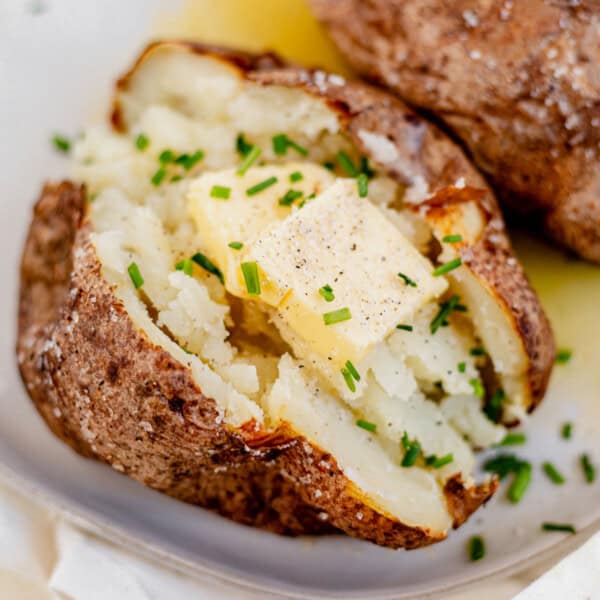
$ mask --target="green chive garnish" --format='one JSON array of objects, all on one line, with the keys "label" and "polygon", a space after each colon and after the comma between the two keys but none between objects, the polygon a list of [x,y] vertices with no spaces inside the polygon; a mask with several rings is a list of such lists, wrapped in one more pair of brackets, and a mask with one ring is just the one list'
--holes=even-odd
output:
[{"label": "green chive garnish", "polygon": [[354,379],[357,381],[360,381],[361,377],[357,370],[353,364],[349,359],[345,364],[346,368]]},{"label": "green chive garnish", "polygon": [[176,158],[174,162],[182,166],[187,171],[191,170],[198,162],[204,158],[204,151],[198,150],[191,155],[183,154]]},{"label": "green chive garnish", "polygon": [[180,175],[176,175],[172,177],[171,176],[170,183],[175,183],[182,180],[184,178]]},{"label": "green chive garnish", "polygon": [[403,467],[410,467],[414,465],[419,456],[421,452],[421,448],[419,442],[416,440],[409,440],[407,432],[405,431],[402,438],[402,444],[405,450],[405,453],[401,465]]},{"label": "green chive garnish", "polygon": [[453,455],[454,454],[450,453],[444,456],[439,457],[432,455],[426,457],[425,460],[426,465],[436,469],[442,468],[444,466],[453,462]]},{"label": "green chive garnish", "polygon": [[451,271],[461,266],[463,260],[459,257],[458,257],[446,263],[439,266],[433,270],[432,275],[435,276],[440,276],[446,274]]},{"label": "green chive garnish", "polygon": [[220,269],[207,257],[203,253],[198,252],[192,256],[192,260],[201,267],[208,272],[218,277],[222,284],[224,282],[224,277]]},{"label": "green chive garnish", "polygon": [[450,234],[452,235],[447,235],[442,238],[442,242],[447,243],[455,243],[460,242],[464,239],[463,238],[461,234]]},{"label": "green chive garnish", "polygon": [[485,394],[485,390],[483,384],[481,380],[477,378],[472,378],[469,382],[473,389],[474,394],[478,397],[480,398],[484,398]]},{"label": "green chive garnish", "polygon": [[341,371],[347,386],[350,390],[353,394],[356,390],[356,386],[354,380],[351,373],[346,369],[342,367]]},{"label": "green chive garnish", "polygon": [[276,155],[285,155],[288,149],[288,148],[292,148],[296,151],[303,156],[307,156],[308,152],[307,149],[302,147],[293,141],[288,138],[285,134],[280,134],[272,137],[273,150]]},{"label": "green chive garnish", "polygon": [[243,134],[239,134],[236,139],[236,151],[241,155],[239,156],[244,157],[253,149],[253,145],[247,142],[246,141]]},{"label": "green chive garnish", "polygon": [[319,289],[318,292],[324,299],[326,302],[330,302],[334,300],[335,296],[333,290],[329,284],[326,284]]},{"label": "green chive garnish", "polygon": [[290,182],[294,183],[302,180],[303,179],[303,175],[301,172],[297,171],[292,173],[291,173],[289,177]]},{"label": "green chive garnish", "polygon": [[375,432],[377,428],[376,424],[371,423],[362,419],[358,419],[356,422],[356,425],[370,432]]},{"label": "green chive garnish", "polygon": [[334,171],[335,169],[335,164],[332,162],[331,162],[328,161],[323,163],[323,167],[330,171]]},{"label": "green chive garnish", "polygon": [[417,287],[417,283],[410,278],[408,276],[401,272],[399,272],[398,275],[404,282],[407,285],[413,287]]},{"label": "green chive garnish", "polygon": [[295,200],[303,196],[303,192],[301,191],[289,189],[286,193],[282,198],[280,198],[278,202],[280,206],[291,206]]},{"label": "green chive garnish", "polygon": [[345,321],[351,319],[351,313],[349,308],[346,307],[329,312],[323,314],[323,320],[326,325],[330,325]]},{"label": "green chive garnish", "polygon": [[485,355],[485,351],[483,347],[475,347],[477,348],[472,348],[470,351],[470,355],[473,356],[483,356]]},{"label": "green chive garnish", "polygon": [[151,179],[151,183],[155,186],[159,186],[161,184],[165,177],[167,173],[166,169],[164,167],[160,167],[154,174]]},{"label": "green chive garnish", "polygon": [[341,151],[337,153],[337,158],[338,162],[347,175],[351,177],[357,177],[360,173],[350,157],[345,152]]},{"label": "green chive garnish", "polygon": [[557,364],[565,364],[569,362],[572,356],[572,350],[568,349],[559,349],[557,352],[555,360]]},{"label": "green chive garnish", "polygon": [[485,471],[495,473],[498,477],[501,480],[510,473],[516,473],[523,462],[513,454],[499,454],[485,462],[483,467]]},{"label": "green chive garnish", "polygon": [[140,151],[143,151],[149,146],[150,142],[149,138],[143,133],[138,134],[138,135],[135,140],[135,144],[136,148]]},{"label": "green chive garnish", "polygon": [[573,534],[576,534],[576,530],[574,526],[570,524],[558,524],[556,523],[544,522],[541,527],[543,531],[560,532],[565,532]]},{"label": "green chive garnish", "polygon": [[360,173],[357,178],[357,184],[359,197],[363,198],[368,196],[368,176],[364,173]]},{"label": "green chive garnish", "polygon": [[375,171],[370,167],[368,158],[363,156],[360,160],[360,171],[366,175],[369,179],[373,177],[375,175]]},{"label": "green chive garnish", "polygon": [[52,139],[53,144],[56,150],[63,153],[68,153],[71,148],[71,141],[63,135],[55,134]]},{"label": "green chive garnish", "polygon": [[474,562],[480,560],[485,556],[485,544],[483,538],[480,536],[474,536],[470,538],[468,544],[470,561]]},{"label": "green chive garnish", "polygon": [[396,324],[396,329],[402,330],[410,332],[414,331],[413,330],[413,325],[399,324],[397,326]]},{"label": "green chive garnish", "polygon": [[226,200],[230,198],[231,188],[229,187],[215,185],[211,187],[210,195],[211,197]]},{"label": "green chive garnish", "polygon": [[433,335],[437,330],[443,325],[450,314],[458,303],[459,299],[458,295],[453,295],[449,301],[439,304],[440,308],[439,312],[437,314],[432,321],[430,325],[430,330]]},{"label": "green chive garnish", "polygon": [[238,241],[233,241],[228,244],[228,246],[231,248],[236,250],[240,250],[243,246],[243,243]]},{"label": "green chive garnish", "polygon": [[508,433],[498,445],[501,446],[507,446],[522,445],[526,443],[527,439],[525,434],[521,433]]},{"label": "green chive garnish", "polygon": [[193,272],[193,264],[192,260],[188,258],[184,258],[176,264],[175,268],[182,271],[187,275],[191,276]]},{"label": "green chive garnish", "polygon": [[175,156],[174,152],[168,149],[162,151],[159,156],[158,158],[159,162],[163,165],[165,165],[174,161],[175,160]]},{"label": "green chive garnish", "polygon": [[586,483],[594,483],[596,473],[595,468],[587,454],[583,454],[580,458],[581,465],[584,472]]},{"label": "green chive garnish", "polygon": [[245,262],[241,264],[241,268],[248,294],[252,296],[256,296],[260,295],[261,291],[260,281],[258,273],[258,267],[256,262]]},{"label": "green chive garnish", "polygon": [[136,289],[140,288],[144,283],[144,280],[139,269],[138,265],[133,261],[128,267],[128,272],[133,283]]},{"label": "green chive garnish", "polygon": [[571,439],[573,426],[571,422],[568,422],[564,423],[561,429],[561,435],[563,439]]},{"label": "green chive garnish", "polygon": [[242,176],[247,172],[250,167],[254,164],[261,154],[261,149],[256,146],[252,146],[245,156],[243,160],[239,166],[237,171],[237,175]]},{"label": "green chive garnish", "polygon": [[466,370],[466,363],[464,362],[460,362],[457,367],[459,372],[463,374]]},{"label": "green chive garnish", "polygon": [[511,502],[518,503],[522,498],[530,484],[532,468],[530,463],[522,462],[518,468],[514,479],[508,491],[508,497]]},{"label": "green chive garnish", "polygon": [[500,419],[502,412],[502,408],[503,402],[505,398],[505,394],[503,389],[498,389],[489,399],[484,407],[484,411],[487,417],[492,421],[497,423]]},{"label": "green chive garnish", "polygon": [[278,179],[273,176],[251,187],[246,190],[246,195],[250,196],[254,195],[277,183]]},{"label": "green chive garnish", "polygon": [[566,481],[562,474],[558,471],[552,463],[548,462],[543,462],[543,469],[545,473],[549,478],[552,482],[558,485],[561,485]]}]

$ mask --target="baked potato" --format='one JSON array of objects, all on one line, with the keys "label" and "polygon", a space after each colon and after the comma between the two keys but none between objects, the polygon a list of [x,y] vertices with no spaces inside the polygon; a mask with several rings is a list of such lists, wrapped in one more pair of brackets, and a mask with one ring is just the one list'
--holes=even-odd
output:
[{"label": "baked potato", "polygon": [[597,156],[600,139],[600,34],[597,24],[600,14],[600,4],[589,0],[577,2],[536,0],[514,2],[480,0],[453,2],[434,0],[310,0],[315,10],[350,63],[365,77],[382,83],[409,103],[428,112],[444,123],[467,147],[475,163],[489,177],[502,202],[521,218],[526,215],[534,228],[544,229],[551,238],[587,259],[600,263],[600,163]]},{"label": "baked potato", "polygon": [[341,532],[393,548],[417,548],[442,539],[494,494],[496,480],[473,481],[474,450],[499,442],[507,426],[525,418],[543,396],[555,354],[550,326],[510,246],[494,197],[456,145],[400,102],[382,91],[325,73],[286,66],[273,56],[253,56],[191,43],[165,42],[151,45],[117,85],[111,126],[88,127],[74,150],[73,180],[45,187],[36,206],[22,260],[17,359],[30,396],[53,432],[83,455],[99,459],[148,486],[242,522],[286,534]]}]

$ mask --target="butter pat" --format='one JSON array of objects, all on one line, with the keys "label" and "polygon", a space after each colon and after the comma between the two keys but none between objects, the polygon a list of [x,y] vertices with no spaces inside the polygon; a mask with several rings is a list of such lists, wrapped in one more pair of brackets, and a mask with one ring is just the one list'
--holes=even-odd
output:
[{"label": "butter pat", "polygon": [[[230,169],[205,173],[191,183],[188,193],[188,209],[200,234],[203,250],[224,274],[228,291],[236,295],[243,295],[245,288],[239,272],[239,266],[244,252],[229,247],[230,242],[241,242],[246,248],[257,235],[289,216],[293,210],[292,206],[283,206],[278,203],[290,189],[303,193],[293,204],[299,204],[303,198],[319,193],[334,181],[333,175],[323,167],[306,163],[288,163],[280,166],[274,165],[250,168],[244,176],[237,175],[235,169]],[[248,195],[247,190],[272,177],[277,179],[276,183],[253,195]],[[211,192],[215,186],[229,189],[229,197],[225,199],[212,197]],[[302,173],[302,179],[291,182],[290,176],[295,173]]]},{"label": "butter pat", "polygon": [[[429,301],[443,293],[448,285],[443,278],[431,276],[432,266],[379,210],[366,199],[358,196],[356,181],[343,179],[337,181],[316,198],[255,239],[245,253],[244,261],[255,261],[260,269],[262,289],[261,300],[276,308],[279,318],[303,341],[303,345],[340,369],[349,360],[357,364],[400,323],[411,322],[416,311]],[[319,288],[330,285],[336,299],[327,303],[319,293]],[[327,315],[338,311],[351,315],[350,319],[327,324],[332,319]],[[400,271],[417,284],[414,288],[397,275]]]}]

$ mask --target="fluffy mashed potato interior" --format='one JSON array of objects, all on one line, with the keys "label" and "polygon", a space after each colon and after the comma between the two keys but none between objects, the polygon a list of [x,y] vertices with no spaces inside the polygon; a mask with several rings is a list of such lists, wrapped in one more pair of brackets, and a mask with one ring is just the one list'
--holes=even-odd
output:
[{"label": "fluffy mashed potato interior", "polygon": [[[88,185],[93,239],[105,275],[137,325],[190,369],[201,390],[216,401],[224,421],[236,427],[252,419],[270,428],[283,421],[332,455],[368,503],[406,523],[443,533],[452,525],[442,490],[447,478],[458,473],[470,485],[474,459],[472,447],[485,447],[502,439],[504,429],[484,416],[481,394],[483,368],[489,358],[479,352],[481,334],[473,328],[467,307],[441,314],[454,292],[446,277],[431,277],[432,265],[423,254],[431,234],[414,216],[400,211],[403,190],[387,177],[373,172],[339,129],[338,117],[326,104],[300,90],[254,84],[243,79],[234,68],[217,59],[168,50],[158,53],[134,75],[128,91],[119,100],[128,131],[120,134],[102,126],[88,129],[76,148],[75,178]],[[419,287],[398,276],[403,266],[376,263],[391,248],[409,265]],[[351,304],[353,321],[323,326],[323,313],[346,308]],[[242,264],[261,265],[256,272],[262,294],[253,294]],[[369,192],[359,194],[354,173],[348,173],[346,159],[363,172]],[[398,306],[389,306],[391,290],[405,295],[401,323],[394,320]],[[296,278],[295,254],[298,243],[304,251],[305,278]],[[386,284],[378,291],[361,284],[385,272]],[[415,441],[421,450],[413,464],[402,464]],[[377,335],[369,336],[369,320],[377,311]],[[362,230],[355,225],[360,213],[372,215]],[[250,162],[252,147],[261,153],[241,174],[239,166]],[[247,192],[273,178],[277,180],[251,195]],[[330,231],[336,251],[329,247],[322,231]],[[319,217],[333,206],[326,228]],[[327,285],[338,298],[327,301]]]}]

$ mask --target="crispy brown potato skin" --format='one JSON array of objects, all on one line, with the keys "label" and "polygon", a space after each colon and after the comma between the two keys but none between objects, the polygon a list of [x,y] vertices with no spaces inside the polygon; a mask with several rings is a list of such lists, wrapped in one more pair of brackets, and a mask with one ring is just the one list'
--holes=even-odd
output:
[{"label": "crispy brown potato skin", "polygon": [[[135,326],[103,276],[90,239],[90,226],[85,219],[85,190],[69,182],[46,186],[37,204],[23,255],[17,353],[22,376],[34,403],[54,433],[83,455],[102,460],[146,485],[184,501],[210,508],[237,521],[285,534],[314,534],[338,531],[393,548],[417,548],[442,539],[426,530],[410,527],[377,512],[358,498],[333,458],[284,424],[273,432],[249,423],[236,430],[218,421],[216,403],[201,393],[187,368],[149,340],[145,333]],[[386,135],[404,159],[385,168],[397,180],[410,185],[416,175],[425,177],[432,190],[450,184],[460,177],[480,188],[485,184],[456,145],[394,97],[362,84],[335,84],[321,73],[283,67],[273,56],[264,62],[246,57],[233,60],[231,51],[209,49],[197,45],[181,44],[189,51],[216,55],[237,65],[246,77],[265,85],[275,84],[300,87],[328,102],[336,110],[350,137],[367,154],[357,133],[364,129]],[[532,364],[531,379],[538,378],[532,402],[541,399],[552,364],[546,349],[552,348],[552,335],[538,302],[522,272],[506,263],[501,273],[514,285],[526,292],[527,302],[512,314],[530,324],[520,330]],[[492,496],[498,484],[494,481],[467,489],[457,476],[446,483],[445,495],[456,527]],[[511,292],[501,291],[489,270],[498,251],[504,260],[512,254],[493,195],[488,191],[480,198],[495,225],[495,240],[484,238],[486,267],[479,273],[512,307]],[[116,103],[112,121],[123,130],[127,128]],[[128,75],[118,85],[127,87]]]},{"label": "crispy brown potato skin", "polygon": [[476,164],[490,177],[504,202],[518,214],[529,216],[558,242],[590,260],[600,263],[600,165],[598,157],[600,137],[600,3],[584,0],[576,7],[563,0],[515,2],[508,9],[505,0],[444,2],[440,0],[310,0],[315,11],[352,65],[362,74],[389,87],[410,103],[430,112],[443,121],[468,148]]}]

